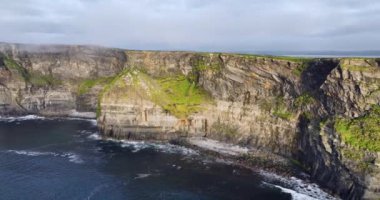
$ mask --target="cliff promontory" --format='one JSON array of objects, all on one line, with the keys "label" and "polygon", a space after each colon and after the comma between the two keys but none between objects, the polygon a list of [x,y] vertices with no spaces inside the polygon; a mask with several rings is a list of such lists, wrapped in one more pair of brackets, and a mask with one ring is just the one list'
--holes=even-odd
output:
[{"label": "cliff promontory", "polygon": [[10,44],[0,43],[0,115],[38,114],[48,116],[77,116],[81,113],[86,113],[86,117],[96,117],[99,128],[105,136],[123,139],[166,140],[194,137],[203,137],[254,148],[275,154],[298,163],[316,182],[345,199],[380,199],[380,60],[367,58],[335,58],[317,59],[212,53],[144,51],[134,51],[87,46],[65,46],[55,45],[49,46]]}]

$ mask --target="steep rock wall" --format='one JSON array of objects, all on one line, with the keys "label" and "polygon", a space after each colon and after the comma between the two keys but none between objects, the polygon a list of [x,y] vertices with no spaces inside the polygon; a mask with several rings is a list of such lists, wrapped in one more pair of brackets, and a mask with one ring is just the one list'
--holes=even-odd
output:
[{"label": "steep rock wall", "polygon": [[80,110],[87,101],[77,101],[77,99],[87,99],[92,97],[81,97],[77,95],[77,89],[79,84],[84,80],[102,77],[112,76],[118,73],[123,69],[126,58],[124,52],[120,50],[85,46],[66,46],[60,45],[52,46],[48,45],[44,46],[37,45],[5,44],[0,44],[0,58],[2,66],[0,69],[1,76],[0,81],[2,95],[0,104],[3,108],[0,112],[4,114],[14,114],[37,113],[47,115],[67,115],[76,109]]},{"label": "steep rock wall", "polygon": [[[100,118],[103,129],[114,134],[117,130],[109,128],[119,125],[118,130],[125,134],[125,129],[120,129],[124,124],[113,123],[119,116],[107,113],[121,112],[123,105],[132,108],[148,108],[144,109],[129,109],[122,114],[123,119],[131,118],[125,126],[138,126],[143,127],[147,122],[138,117],[147,115],[151,124],[163,124],[161,131],[174,132],[181,130],[192,136],[204,136],[245,145],[249,145],[290,156],[294,148],[298,113],[287,108],[302,89],[299,83],[301,78],[292,72],[303,63],[271,58],[213,54],[204,54],[173,52],[127,52],[128,61],[126,66],[141,71],[153,78],[167,76],[185,76],[196,83],[198,87],[210,95],[212,101],[201,109],[184,117],[170,117],[165,123],[161,121],[168,113],[162,110],[150,111],[149,107],[156,104],[140,95],[137,99],[132,98],[122,102],[121,98],[110,98],[106,94],[108,100],[113,99],[118,101],[117,105],[113,104],[107,105],[109,101],[101,101],[102,113]],[[124,93],[128,96],[129,92],[126,88]],[[131,115],[126,118],[126,114]],[[279,108],[270,108],[274,106]]]},{"label": "steep rock wall", "polygon": [[106,136],[128,139],[156,139],[167,140],[197,136],[206,137],[251,147],[278,154],[291,159],[297,159],[310,174],[312,179],[346,199],[358,199],[362,198],[375,199],[379,197],[379,152],[377,148],[379,131],[377,108],[380,97],[379,88],[380,84],[379,63],[376,59],[304,59],[212,53],[130,51],[81,46],[47,46],[0,44],[0,115],[34,114],[67,116],[76,111],[87,112],[97,112],[98,126]]}]

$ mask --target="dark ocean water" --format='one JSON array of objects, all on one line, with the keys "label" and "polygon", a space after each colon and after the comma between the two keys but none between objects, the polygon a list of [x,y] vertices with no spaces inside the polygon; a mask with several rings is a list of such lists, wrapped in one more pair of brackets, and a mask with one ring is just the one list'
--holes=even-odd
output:
[{"label": "dark ocean water", "polygon": [[291,195],[284,192],[280,189],[264,184],[261,176],[250,171],[226,164],[210,161],[198,155],[196,151],[172,145],[137,142],[124,143],[99,139],[93,122],[78,120],[44,120],[34,119],[22,121],[0,121],[0,199],[37,199],[41,200],[48,199],[111,199],[139,199],[143,200],[152,199],[213,199],[217,200],[230,199],[236,200],[241,199],[291,199]]}]

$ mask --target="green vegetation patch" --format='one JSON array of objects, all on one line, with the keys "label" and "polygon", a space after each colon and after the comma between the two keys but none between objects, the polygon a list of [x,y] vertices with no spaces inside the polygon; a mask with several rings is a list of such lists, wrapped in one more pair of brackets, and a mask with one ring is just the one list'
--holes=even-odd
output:
[{"label": "green vegetation patch", "polygon": [[56,86],[62,84],[62,81],[53,77],[52,75],[44,75],[37,73],[31,73],[28,79],[29,83],[30,83],[35,86],[39,87],[50,86]]},{"label": "green vegetation patch", "polygon": [[301,61],[302,64],[298,66],[294,69],[293,69],[292,73],[297,76],[300,77],[305,70],[311,65],[312,61],[311,59],[309,60],[305,60]]},{"label": "green vegetation patch", "polygon": [[280,109],[282,110],[275,110],[273,113],[273,115],[282,119],[289,120],[292,118],[293,114],[293,113],[290,112],[285,109]]},{"label": "green vegetation patch", "polygon": [[27,70],[12,59],[8,57],[4,57],[4,62],[8,70],[14,70],[19,74],[20,74],[22,78],[26,81],[29,79],[29,74]]},{"label": "green vegetation patch", "polygon": [[197,82],[200,75],[202,73],[206,71],[216,72],[220,72],[222,69],[223,67],[222,62],[216,59],[215,60],[205,56],[201,56],[192,60],[192,64],[193,68],[192,69],[192,73],[187,76],[191,83],[192,82]]},{"label": "green vegetation patch", "polygon": [[131,70],[125,70],[115,76],[107,78],[107,81],[105,80],[100,81],[99,79],[88,80],[83,82],[79,87],[78,89],[78,93],[81,94],[81,92],[86,92],[93,87],[98,84],[104,84],[103,88],[98,97],[98,102],[96,112],[96,116],[98,117],[102,114],[102,110],[101,106],[103,98],[108,97],[112,94],[116,97],[114,98],[124,97],[127,95],[126,86],[122,78],[126,75],[130,75],[131,74]]},{"label": "green vegetation patch", "polygon": [[355,149],[345,148],[344,147],[341,151],[343,157],[350,160],[355,162],[356,167],[359,171],[360,172],[367,172],[371,171],[371,166],[373,165],[372,161],[374,160],[368,158],[367,156],[367,159],[364,151],[359,151]]},{"label": "green vegetation patch", "polygon": [[284,56],[274,56],[273,59],[279,60],[283,60],[293,62],[304,63],[308,63],[312,61],[314,59],[310,58],[300,57]]},{"label": "green vegetation patch", "polygon": [[308,93],[303,93],[303,94],[299,96],[296,98],[294,103],[297,108],[303,107],[311,104],[315,103],[315,100],[313,96]]},{"label": "green vegetation patch", "polygon": [[273,115],[286,120],[290,120],[292,118],[293,114],[293,113],[289,111],[285,103],[285,101],[283,97],[276,97],[275,99],[274,106],[274,110],[273,108],[272,113]]},{"label": "green vegetation patch", "polygon": [[303,112],[301,115],[305,118],[309,120],[312,120],[313,118],[313,113],[309,111],[305,111],[307,112]]},{"label": "green vegetation patch", "polygon": [[161,89],[155,91],[153,96],[153,100],[160,105],[166,110],[178,117],[185,117],[192,113],[196,112],[201,110],[201,104],[209,101],[210,99],[205,91],[198,87],[194,82],[190,82],[184,75],[178,75],[180,76],[162,78],[157,81]]},{"label": "green vegetation patch", "polygon": [[212,100],[207,93],[202,89],[198,87],[195,83],[190,81],[185,75],[178,75],[159,78],[154,78],[138,70],[130,69],[131,70],[126,70],[116,77],[106,85],[101,95],[102,96],[107,95],[115,95],[120,99],[129,99],[140,98],[149,100],[160,106],[169,113],[179,118],[184,118],[191,114],[199,111],[203,108],[202,105],[210,102]]},{"label": "green vegetation patch", "polygon": [[267,58],[275,60],[286,61],[302,63],[305,62],[309,62],[315,59],[313,58],[302,57],[286,56],[281,56],[263,55],[245,54],[236,54],[234,55],[239,55],[244,57],[247,58]]},{"label": "green vegetation patch", "polygon": [[366,154],[362,151],[358,151],[353,149],[345,148],[341,150],[342,155],[347,158],[351,160],[358,161],[360,161],[364,159],[365,155]]},{"label": "green vegetation patch", "polygon": [[341,65],[342,68],[350,71],[368,72],[375,71],[375,68],[371,66],[364,66],[348,65]]},{"label": "green vegetation patch", "polygon": [[[347,59],[342,59],[340,63],[341,68],[344,69],[352,71],[364,72],[368,72],[377,71],[378,69],[377,65],[377,61],[374,59],[356,58],[345,58]],[[346,64],[350,62],[347,61],[357,62],[354,65]]]},{"label": "green vegetation patch", "polygon": [[197,59],[195,62],[195,70],[198,71],[203,71],[207,70],[220,71],[222,67],[221,64],[222,63],[217,62],[213,61],[215,62],[206,62],[204,59],[200,58],[202,59]]},{"label": "green vegetation patch", "polygon": [[98,77],[100,78],[93,79],[89,79],[85,80],[79,85],[78,90],[78,94],[81,95],[88,93],[88,91],[92,88],[97,85],[105,85],[112,81],[115,77]]},{"label": "green vegetation patch", "polygon": [[264,99],[260,100],[258,104],[260,108],[261,109],[268,112],[269,112],[273,113],[271,114],[277,117],[285,120],[289,120],[293,118],[293,114],[288,108],[285,103],[285,101],[283,97],[281,96],[279,96],[274,98],[268,99]]},{"label": "green vegetation patch", "polygon": [[101,114],[101,97],[98,98],[98,99],[96,111],[96,117],[98,118]]},{"label": "green vegetation patch", "polygon": [[58,85],[62,83],[61,80],[57,79],[51,75],[44,75],[40,73],[35,72],[29,73],[25,68],[20,65],[14,60],[10,58],[6,57],[5,56],[4,61],[4,62],[8,70],[15,71],[23,78],[26,83],[30,83],[31,85],[39,87],[50,86],[54,86]]},{"label": "green vegetation patch", "polygon": [[363,116],[353,119],[337,119],[335,125],[335,129],[340,135],[342,140],[347,144],[354,148],[362,150],[366,150],[374,152],[380,152],[380,105],[374,105],[370,111],[370,112]]}]

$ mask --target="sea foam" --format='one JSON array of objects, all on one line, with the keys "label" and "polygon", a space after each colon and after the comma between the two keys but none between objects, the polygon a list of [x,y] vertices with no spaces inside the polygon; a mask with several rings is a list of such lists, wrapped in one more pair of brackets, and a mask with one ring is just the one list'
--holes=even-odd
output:
[{"label": "sea foam", "polygon": [[8,150],[7,153],[13,153],[19,155],[29,156],[33,157],[42,156],[50,156],[66,158],[68,159],[68,161],[75,163],[80,164],[84,162],[78,154],[72,153],[71,152],[65,153],[46,152],[35,151],[19,150]]},{"label": "sea foam", "polygon": [[187,155],[199,155],[199,152],[195,150],[181,146],[167,143],[152,142],[144,141],[121,140],[111,139],[113,138],[109,138],[105,140],[112,142],[119,143],[121,147],[125,148],[129,148],[134,153],[138,152],[144,149],[152,149],[158,152],[169,153]]},{"label": "sea foam", "polygon": [[34,120],[38,120],[45,119],[45,118],[40,116],[34,115],[26,115],[26,116],[10,117],[0,116],[0,121],[11,122],[19,121]]},{"label": "sea foam", "polygon": [[[313,183],[309,183],[303,180],[299,179],[295,177],[286,178],[276,174],[263,171],[260,171],[260,174],[264,177],[265,181],[263,184],[275,187],[281,189],[283,192],[291,194],[293,199],[303,199],[312,200],[316,199],[325,200],[335,200],[337,199],[321,189],[317,184]],[[269,183],[267,182],[278,182],[282,183],[281,186]]]}]

